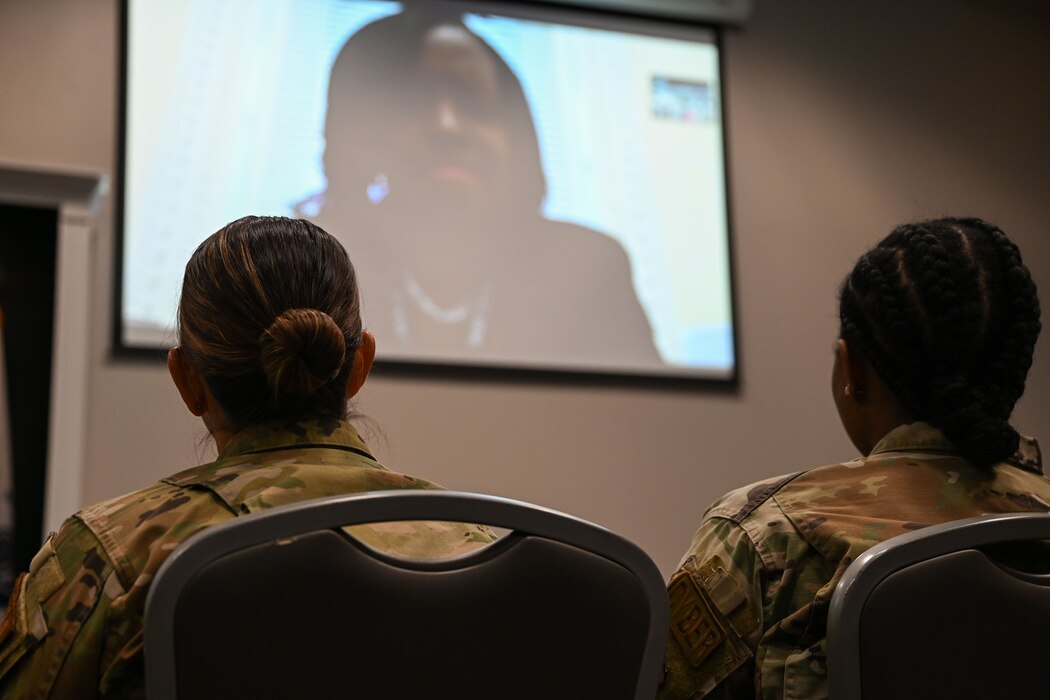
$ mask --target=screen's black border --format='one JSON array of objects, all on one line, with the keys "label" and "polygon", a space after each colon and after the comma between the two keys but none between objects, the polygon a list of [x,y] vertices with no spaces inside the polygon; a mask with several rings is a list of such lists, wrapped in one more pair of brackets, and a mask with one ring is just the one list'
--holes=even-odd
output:
[{"label": "screen's black border", "polygon": [[[627,387],[698,390],[737,393],[741,382],[741,366],[738,283],[734,238],[734,225],[731,172],[729,153],[729,130],[724,33],[720,26],[700,21],[670,18],[665,14],[645,13],[645,0],[637,0],[637,11],[601,10],[560,0],[499,0],[491,5],[531,7],[549,12],[566,11],[579,15],[682,25],[711,30],[719,57],[720,101],[726,217],[726,240],[733,342],[733,371],[725,378],[606,371],[501,365],[483,365],[394,360],[376,360],[374,372],[375,376],[412,377],[440,380],[462,380],[497,381],[514,384],[551,384],[584,386],[613,385]],[[119,37],[118,86],[117,151],[114,223],[114,251],[110,361],[153,363],[164,360],[167,351],[162,348],[133,347],[124,344],[122,333],[126,159],[128,79],[128,0],[120,0],[118,11]],[[480,2],[467,0],[459,5],[484,5]]]},{"label": "screen's black border", "polygon": [[110,323],[110,359],[138,359],[143,360],[162,353],[158,351],[127,347],[123,342],[122,329],[124,286],[123,281],[124,255],[126,158],[127,122],[128,53],[128,0],[121,0],[117,9],[118,38],[117,95],[116,173],[114,209],[113,213],[114,233],[112,300]]}]

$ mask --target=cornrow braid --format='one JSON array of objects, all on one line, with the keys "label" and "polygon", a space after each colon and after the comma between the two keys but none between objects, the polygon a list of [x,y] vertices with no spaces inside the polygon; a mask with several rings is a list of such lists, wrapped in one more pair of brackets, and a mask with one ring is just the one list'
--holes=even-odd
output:
[{"label": "cornrow braid", "polygon": [[936,425],[971,461],[986,467],[1009,457],[1017,449],[1019,437],[1008,419],[1022,393],[1041,326],[1036,287],[1015,246],[999,228],[975,218],[947,218],[902,225],[861,258],[843,285],[840,301],[841,336],[857,347],[906,409],[917,419]]},{"label": "cornrow braid", "polygon": [[938,417],[939,426],[956,444],[973,443],[969,451],[972,460],[983,463],[994,461],[1003,453],[1008,455],[1016,449],[1018,436],[1005,420],[1009,414],[1002,415],[989,400],[987,392],[970,381],[975,358],[981,352],[991,304],[984,300],[980,284],[979,266],[969,239],[961,228],[948,224],[939,236],[926,223],[912,225],[904,240],[907,249],[904,258],[909,274],[917,281],[913,289],[927,317],[929,332],[929,366],[927,370],[928,387],[924,409],[926,414]]},{"label": "cornrow braid", "polygon": [[1036,287],[1027,268],[1023,265],[1018,248],[1001,230],[978,219],[962,220],[967,225],[984,231],[992,248],[996,250],[1001,267],[999,272],[1003,279],[1001,303],[1010,308],[1012,312],[1009,317],[1003,319],[996,330],[1000,341],[989,353],[987,364],[990,372],[1002,387],[1004,397],[1014,402],[1023,394],[1027,373],[1031,365],[1035,344],[1041,330],[1040,309]]},{"label": "cornrow braid", "polygon": [[918,397],[912,392],[910,375],[913,369],[905,359],[918,355],[914,352],[897,353],[906,361],[892,361],[893,348],[887,347],[880,328],[899,336],[902,344],[918,340],[904,333],[918,325],[904,302],[900,287],[891,284],[892,273],[888,276],[885,271],[895,266],[895,252],[877,248],[859,261],[855,270],[844,286],[840,305],[841,335],[861,350],[878,374],[905,406],[914,413],[919,407]]}]

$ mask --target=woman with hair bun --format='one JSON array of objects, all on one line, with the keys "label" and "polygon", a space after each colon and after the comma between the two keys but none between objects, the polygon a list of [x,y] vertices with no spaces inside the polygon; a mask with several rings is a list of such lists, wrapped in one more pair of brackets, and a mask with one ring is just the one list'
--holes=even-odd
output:
[{"label": "woman with hair bun", "polygon": [[[83,509],[50,536],[26,573],[16,581],[7,614],[0,628],[0,697],[140,697],[143,693],[143,613],[150,581],[171,551],[199,530],[242,514],[302,500],[346,493],[405,488],[436,488],[428,482],[389,471],[378,464],[347,419],[347,400],[356,395],[370,373],[376,342],[362,327],[356,275],[344,249],[331,235],[307,221],[273,217],[247,217],[231,223],[201,243],[187,264],[179,309],[179,346],[168,352],[168,370],[187,408],[204,422],[218,449],[217,461],[180,472],[143,490]],[[452,556],[491,541],[489,533],[474,526],[433,523],[400,523],[354,528],[355,536],[373,546],[411,556]]]},{"label": "woman with hair bun", "polygon": [[1019,435],[1008,420],[1022,394],[1040,329],[1040,310],[1035,286],[1017,248],[999,228],[976,218],[946,218],[900,226],[858,261],[841,288],[840,336],[836,344],[831,390],[844,428],[863,458],[778,477],[731,492],[711,506],[669,586],[673,619],[660,698],[826,698],[826,621],[831,596],[844,571],[858,555],[879,542],[917,528],[986,513],[1050,510],[1050,482],[1044,477],[1037,443]]}]

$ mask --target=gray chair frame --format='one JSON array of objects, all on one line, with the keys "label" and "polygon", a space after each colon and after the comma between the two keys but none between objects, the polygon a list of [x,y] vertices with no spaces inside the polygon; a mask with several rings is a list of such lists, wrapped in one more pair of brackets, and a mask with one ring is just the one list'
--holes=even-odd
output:
[{"label": "gray chair frame", "polygon": [[[662,667],[669,626],[669,608],[663,576],[648,555],[634,543],[602,527],[567,514],[520,501],[472,493],[430,490],[400,490],[362,493],[305,501],[240,517],[203,530],[178,547],[163,564],[152,582],[146,603],[144,640],[147,696],[153,700],[164,700],[177,698],[174,625],[177,599],[189,580],[206,565],[226,555],[251,546],[321,530],[373,523],[404,521],[446,521],[476,523],[541,537],[588,551],[616,563],[635,576],[640,583],[649,606],[648,634],[634,698],[648,700],[655,696]],[[394,563],[409,561],[418,569],[427,569],[427,561],[385,557]],[[477,552],[454,560],[461,565],[468,565]]]},{"label": "gray chair frame", "polygon": [[[858,557],[849,567],[836,587],[830,604],[827,628],[827,640],[829,696],[832,700],[861,699],[861,619],[867,600],[876,588],[891,575],[906,568],[947,554],[1005,543],[1034,540],[1050,540],[1050,513],[1021,512],[1017,513],[983,515],[930,526],[889,539],[874,546]],[[1050,584],[1048,576],[1009,572],[1018,578],[1045,586]]]}]

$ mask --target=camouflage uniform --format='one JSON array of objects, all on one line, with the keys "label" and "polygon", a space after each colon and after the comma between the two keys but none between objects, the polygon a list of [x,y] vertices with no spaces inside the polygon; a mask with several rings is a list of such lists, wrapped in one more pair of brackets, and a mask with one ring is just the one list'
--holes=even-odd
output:
[{"label": "camouflage uniform", "polygon": [[[304,421],[291,424],[267,424],[241,432],[230,441],[217,461],[176,474],[146,489],[89,507],[67,520],[59,533],[50,535],[27,572],[16,580],[8,613],[0,627],[0,695],[4,698],[45,698],[140,697],[143,693],[143,614],[149,583],[170,552],[200,529],[243,514],[297,501],[345,493],[396,489],[439,488],[430,483],[386,470],[374,460],[352,426],[341,421]],[[395,523],[351,528],[354,535],[371,545],[406,555],[451,556],[491,542],[491,533],[475,526],[444,523]]]},{"label": "camouflage uniform", "polygon": [[1019,453],[990,472],[981,470],[958,454],[940,431],[927,424],[917,423],[892,430],[873,450],[870,457],[771,479],[732,492],[710,506],[686,556],[668,586],[673,618],[660,699],[717,697],[826,698],[826,619],[831,596],[845,569],[860,553],[883,540],[924,526],[987,513],[1050,510],[1050,482],[1043,476],[1038,448],[1033,440],[1023,439]]}]

